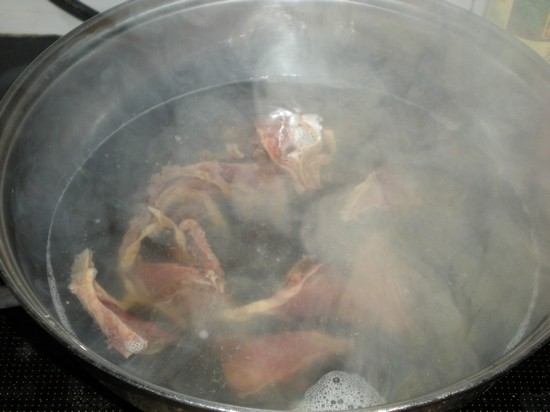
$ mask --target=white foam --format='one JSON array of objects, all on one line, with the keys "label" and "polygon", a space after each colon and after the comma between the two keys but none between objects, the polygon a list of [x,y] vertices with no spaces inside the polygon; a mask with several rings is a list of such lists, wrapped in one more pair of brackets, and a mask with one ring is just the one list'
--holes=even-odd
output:
[{"label": "white foam", "polygon": [[298,409],[301,411],[338,411],[362,408],[379,405],[385,402],[378,392],[369,384],[361,376],[340,371],[332,371],[323,376],[318,382],[306,391],[303,401]]},{"label": "white foam", "polygon": [[132,340],[128,340],[124,341],[123,345],[125,350],[133,354],[138,354],[145,350],[147,347],[147,341],[142,338],[138,336],[137,336]]}]

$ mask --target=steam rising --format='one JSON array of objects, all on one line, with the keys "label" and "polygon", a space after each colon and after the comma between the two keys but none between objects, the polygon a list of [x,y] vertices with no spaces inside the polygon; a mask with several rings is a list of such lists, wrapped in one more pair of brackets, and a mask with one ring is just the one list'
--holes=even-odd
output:
[{"label": "steam rising", "polygon": [[[547,160],[536,153],[543,134],[535,125],[547,116],[548,104],[515,73],[514,58],[506,70],[444,24],[435,31],[433,25],[382,8],[342,2],[322,4],[229,2],[186,10],[155,10],[154,17],[126,30],[106,33],[104,42],[83,45],[65,57],[72,65],[63,72],[52,71],[53,84],[34,100],[13,155],[20,161],[12,174],[21,181],[13,192],[12,206],[21,257],[29,273],[47,267],[49,285],[44,279],[32,280],[37,293],[84,345],[126,372],[170,390],[209,400],[256,407],[290,409],[305,400],[306,410],[333,410],[331,400],[359,407],[410,399],[463,380],[514,348],[548,313],[548,263],[549,240],[540,235],[549,229],[548,189],[530,178],[550,175]],[[202,228],[225,273],[226,286],[236,306],[270,298],[286,286],[285,274],[305,255],[332,274],[340,294],[327,305],[327,316],[299,321],[271,314],[219,326],[203,325],[178,336],[176,343],[153,355],[124,359],[105,346],[105,338],[68,290],[71,261],[86,247],[94,251],[98,282],[112,295],[123,300],[128,285],[117,274],[118,249],[132,219],[145,213],[150,178],[168,166],[186,166],[208,161],[235,164],[270,161],[260,155],[256,127],[278,108],[311,115],[335,136],[335,151],[320,176],[322,189],[298,194],[284,172],[277,176],[281,197],[268,193],[246,197],[243,191],[218,207],[227,224]],[[286,328],[292,333],[326,334],[339,351],[296,379],[294,387],[275,386],[266,393],[244,399],[228,389],[218,358],[221,334],[248,342]],[[166,319],[152,308],[127,305],[133,313],[165,327]],[[201,323],[201,314],[192,313],[188,323]],[[510,111],[510,98],[523,109]]]}]

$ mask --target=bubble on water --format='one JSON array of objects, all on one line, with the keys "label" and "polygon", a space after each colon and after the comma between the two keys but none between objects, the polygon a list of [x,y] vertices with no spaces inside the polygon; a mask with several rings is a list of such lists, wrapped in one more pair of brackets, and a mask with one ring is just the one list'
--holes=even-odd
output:
[{"label": "bubble on water", "polygon": [[379,405],[385,402],[378,392],[369,384],[361,376],[340,371],[332,371],[323,376],[318,382],[307,390],[303,400],[299,408],[302,411],[337,411],[362,408]]},{"label": "bubble on water", "polygon": [[127,340],[123,341],[123,345],[125,350],[133,354],[138,354],[145,350],[147,347],[147,341],[139,336],[135,336],[134,339]]}]

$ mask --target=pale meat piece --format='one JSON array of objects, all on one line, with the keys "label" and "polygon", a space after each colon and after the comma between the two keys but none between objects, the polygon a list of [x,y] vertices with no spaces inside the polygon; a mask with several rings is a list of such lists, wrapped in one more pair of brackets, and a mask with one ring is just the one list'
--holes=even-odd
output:
[{"label": "pale meat piece", "polygon": [[225,226],[226,224],[223,214],[218,205],[219,199],[228,197],[230,193],[228,184],[223,178],[219,162],[212,161],[199,163],[188,166],[167,166],[159,173],[152,176],[148,192],[147,204],[159,210],[174,221],[178,222],[184,219],[193,219],[203,223],[207,221],[216,226]]},{"label": "pale meat piece", "polygon": [[370,173],[364,181],[353,188],[340,211],[340,218],[345,222],[356,220],[366,213],[377,210],[383,211],[387,211],[402,207],[420,205],[425,201],[418,192],[417,183],[412,183],[410,176],[402,176],[394,171],[386,169],[381,169]]},{"label": "pale meat piece", "polygon": [[255,163],[223,163],[215,161],[207,161],[184,167],[176,166],[165,167],[159,174],[153,176],[148,191],[148,204],[157,209],[176,222],[186,219],[193,219],[202,224],[209,223],[213,227],[222,228],[228,226],[221,206],[229,205],[238,217],[247,221],[266,222],[284,233],[290,232],[290,219],[288,209],[289,197],[286,179],[274,171],[272,167]]},{"label": "pale meat piece", "polygon": [[224,304],[226,297],[221,289],[223,286],[215,278],[206,276],[204,272],[194,268],[172,263],[141,263],[136,265],[132,271],[132,276],[129,280],[133,285],[137,294],[136,300],[139,304],[148,306],[168,317],[178,328],[187,328],[191,327],[196,329],[205,325],[212,316],[212,313]]},{"label": "pale meat piece", "polygon": [[138,283],[142,289],[141,293],[147,295],[151,302],[156,302],[161,301],[180,291],[182,287],[189,285],[199,285],[212,288],[214,290],[218,290],[215,283],[200,271],[194,268],[180,265],[175,263],[138,263],[132,271],[133,279]]},{"label": "pale meat piece", "polygon": [[344,284],[342,279],[333,271],[323,265],[315,263],[308,257],[304,257],[291,268],[286,276],[287,282],[282,289],[269,298],[253,302],[243,306],[224,310],[220,315],[224,320],[237,321],[247,321],[256,316],[275,315],[288,316],[295,318],[319,318],[323,316],[329,316],[339,296],[342,292]]},{"label": "pale meat piece", "polygon": [[204,232],[196,221],[192,219],[187,219],[178,224],[167,217],[158,209],[149,207],[149,216],[143,216],[135,220],[134,224],[126,234],[119,250],[119,268],[121,272],[126,272],[134,265],[138,258],[143,240],[148,237],[153,239],[158,236],[164,231],[172,232],[174,241],[173,249],[175,249],[174,258],[180,264],[201,269],[206,277],[214,279],[217,287],[223,290],[223,271],[218,260],[209,245]]},{"label": "pale meat piece", "polygon": [[140,252],[142,240],[150,236],[156,236],[163,229],[154,218],[150,211],[147,212],[131,220],[128,231],[127,230],[119,247],[119,252],[118,269],[123,272],[130,268],[134,263]]},{"label": "pale meat piece", "polygon": [[183,262],[186,265],[197,269],[203,273],[203,277],[209,281],[218,290],[222,293],[224,288],[223,281],[224,273],[217,258],[211,249],[204,232],[196,221],[190,219],[186,219],[179,224],[179,232],[184,234],[185,242],[185,249],[187,260]]},{"label": "pale meat piece", "polygon": [[139,255],[142,241],[146,238],[154,238],[158,236],[165,230],[172,231],[176,249],[179,250],[178,257],[187,256],[187,243],[184,235],[180,227],[174,222],[163,214],[160,210],[149,207],[148,212],[132,220],[129,230],[125,234],[119,250],[119,261],[118,268],[122,273],[132,267]]},{"label": "pale meat piece", "polygon": [[128,314],[125,303],[114,298],[110,295],[96,282],[94,285],[99,300],[105,307],[111,311],[123,322],[134,331],[147,340],[147,349],[139,354],[144,355],[157,353],[170,343],[174,342],[178,338],[175,334],[158,325],[152,320],[145,320]]},{"label": "pale meat piece", "polygon": [[324,363],[346,353],[350,348],[350,343],[346,340],[334,337],[315,331],[304,331],[300,332],[288,332],[260,337],[245,337],[225,340],[220,343],[220,355],[224,374],[228,385],[240,397],[246,397],[256,394],[273,387],[284,386],[292,387],[296,385],[306,372],[313,367],[318,367]]},{"label": "pale meat piece", "polygon": [[[370,326],[393,332],[401,332],[411,327],[411,317],[412,309],[409,294],[407,278],[412,270],[399,260],[390,239],[382,233],[376,233],[367,238],[363,246],[359,248],[357,257],[352,267],[349,279],[339,301],[337,309],[337,316],[344,321],[363,327]],[[418,276],[415,271],[414,276]]]},{"label": "pale meat piece", "polygon": [[240,163],[230,164],[226,163],[220,165],[222,176],[229,186],[229,194],[227,200],[235,214],[242,221],[269,225],[272,229],[284,234],[290,234],[292,223],[289,204],[292,200],[290,193],[292,191],[289,180],[286,176],[278,174],[272,168],[254,163]]},{"label": "pale meat piece", "polygon": [[107,338],[109,347],[114,348],[126,358],[134,354],[142,354],[151,353],[174,339],[169,334],[152,324],[126,315],[116,299],[112,297],[95,282],[96,271],[92,258],[92,251],[86,249],[76,256],[71,271],[71,282],[69,286],[70,291],[78,298],[84,308],[95,321]]},{"label": "pale meat piece", "polygon": [[257,126],[257,132],[262,145],[273,162],[291,176],[295,189],[299,193],[321,189],[321,169],[330,163],[334,150],[334,139],[331,131],[323,129],[320,116],[313,114],[301,114],[282,109],[278,109],[270,114],[267,120]]},{"label": "pale meat piece", "polygon": [[[363,366],[366,379],[387,399],[401,400],[409,398],[412,393],[425,393],[464,378],[478,368],[478,358],[471,346],[469,333],[471,329],[467,319],[458,308],[449,288],[448,276],[425,262],[422,256],[406,247],[399,236],[380,231],[371,234],[357,250],[357,257],[350,265],[350,279],[337,307],[337,317],[357,331],[357,358],[348,360],[351,367]],[[398,235],[404,236],[405,230]]]},{"label": "pale meat piece", "polygon": [[311,319],[327,319],[335,316],[335,309],[345,286],[345,279],[327,264],[321,264],[316,271],[302,281],[299,276],[296,279],[290,278],[287,287],[293,287],[293,285],[300,283],[302,288],[296,294],[274,310],[277,313],[294,318]]},{"label": "pale meat piece", "polygon": [[180,249],[178,262],[166,262],[148,263],[139,261],[123,274],[124,283],[128,292],[128,301],[150,306],[166,315],[178,326],[185,327],[198,321],[207,318],[214,309],[225,300],[224,291],[224,273],[217,258],[209,246],[205,234],[195,220],[187,219],[177,225],[156,210],[150,209],[165,228],[174,232],[177,245]]},{"label": "pale meat piece", "polygon": [[370,173],[365,180],[357,185],[351,190],[339,212],[340,218],[345,222],[359,220],[370,212],[379,211],[400,211],[411,207],[439,205],[450,205],[460,200],[464,193],[464,189],[462,184],[443,170],[423,170],[418,167],[407,165],[392,165],[380,168]]},{"label": "pale meat piece", "polygon": [[164,167],[159,173],[152,176],[150,180],[150,184],[147,192],[149,197],[147,202],[152,205],[159,201],[169,188],[181,184],[182,179],[196,179],[195,184],[192,188],[210,190],[214,187],[223,193],[227,193],[227,186],[220,170],[220,162],[214,161],[207,161],[186,166],[178,166],[172,165]]}]

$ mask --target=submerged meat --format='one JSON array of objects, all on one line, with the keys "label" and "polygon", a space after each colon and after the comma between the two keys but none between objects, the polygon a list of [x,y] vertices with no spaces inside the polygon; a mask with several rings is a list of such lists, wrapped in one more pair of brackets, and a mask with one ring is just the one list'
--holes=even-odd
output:
[{"label": "submerged meat", "polygon": [[442,170],[438,171],[426,171],[409,165],[394,165],[380,168],[370,173],[365,180],[354,187],[347,196],[339,212],[340,217],[344,222],[357,221],[370,212],[377,211],[398,211],[415,206],[441,204],[453,204],[462,194],[463,188]]},{"label": "submerged meat", "polygon": [[215,225],[227,225],[219,206],[219,199],[228,197],[230,193],[229,183],[222,176],[221,163],[213,161],[199,163],[188,166],[165,166],[161,172],[152,176],[148,190],[148,196],[147,203],[152,207],[161,211],[173,220],[177,222],[183,219],[193,219],[202,223],[209,222]]},{"label": "submerged meat", "polygon": [[330,315],[334,310],[334,305],[342,291],[344,283],[341,277],[324,265],[315,263],[308,257],[304,257],[291,268],[286,276],[286,284],[282,289],[269,298],[253,302],[243,306],[224,310],[221,315],[223,319],[234,321],[246,321],[256,316],[277,315],[290,316],[294,318],[319,318]]},{"label": "submerged meat", "polygon": [[[351,349],[350,344],[347,340],[337,338],[315,331],[295,331],[259,337],[246,337],[221,341],[219,349],[224,375],[228,385],[241,397],[247,397],[276,386],[282,385],[292,387],[313,367],[318,367]],[[312,381],[307,381],[306,387],[310,385]]]},{"label": "submerged meat", "polygon": [[408,193],[407,188],[402,186],[399,181],[395,180],[393,174],[387,170],[378,170],[369,174],[365,180],[353,188],[340,211],[340,217],[344,222],[356,220],[362,215],[374,210],[388,210],[407,203],[418,204],[418,200],[414,198],[414,194]]},{"label": "submerged meat", "polygon": [[77,297],[86,311],[90,314],[107,338],[109,346],[115,349],[125,357],[135,354],[142,354],[153,353],[175,338],[152,323],[138,319],[126,314],[118,301],[107,293],[95,282],[96,270],[93,263],[91,250],[87,249],[75,257],[71,272],[71,282],[69,288]]},{"label": "submerged meat", "polygon": [[158,238],[166,232],[172,232],[173,240],[171,247],[171,251],[176,259],[188,256],[187,246],[187,242],[184,234],[180,227],[172,220],[163,214],[160,210],[150,207],[147,212],[131,221],[129,230],[126,232],[119,250],[119,262],[118,267],[121,272],[124,272],[131,268],[139,257],[143,241],[147,238],[153,239]]},{"label": "submerged meat", "polygon": [[[190,393],[196,389],[182,384],[188,371],[198,375],[198,394],[218,392],[224,401],[272,407],[270,395],[286,397],[274,400],[275,408],[298,405],[307,388],[332,368],[357,373],[387,400],[399,402],[458,381],[482,365],[477,352],[488,359],[494,346],[481,340],[519,339],[512,327],[522,321],[522,309],[507,310],[517,318],[493,321],[503,294],[489,294],[495,285],[506,290],[516,288],[515,276],[531,266],[528,243],[533,241],[533,232],[522,200],[508,213],[489,206],[509,203],[518,193],[490,194],[500,186],[497,180],[479,182],[474,158],[458,175],[447,166],[467,153],[451,144],[436,150],[425,140],[427,157],[408,156],[409,145],[389,146],[397,152],[386,152],[385,141],[394,135],[379,127],[356,132],[345,123],[356,115],[340,117],[339,127],[345,130],[337,163],[332,132],[322,126],[321,117],[278,108],[256,127],[256,136],[239,136],[223,155],[215,155],[225,143],[211,145],[214,153],[196,157],[197,163],[165,166],[144,183],[139,207],[120,243],[117,262],[97,261],[98,267],[115,266],[112,285],[104,274],[97,279],[90,249],[74,257],[70,288],[105,336],[110,348],[126,357],[166,350],[157,356],[132,359],[122,367],[138,367],[153,380]],[[93,233],[118,233],[118,227],[105,220]],[[287,398],[287,388],[296,391],[294,399]],[[493,196],[492,203],[482,200],[486,194]],[[526,298],[531,286],[525,286],[523,294]]]},{"label": "submerged meat", "polygon": [[289,277],[287,287],[291,288],[298,283],[302,286],[299,291],[275,310],[277,312],[293,318],[326,320],[335,316],[335,306],[339,300],[345,286],[345,278],[328,265],[323,263],[314,273],[300,282],[300,277]]},{"label": "submerged meat", "polygon": [[[224,302],[224,273],[216,257],[208,244],[205,234],[195,220],[187,219],[177,225],[158,210],[149,207],[149,221],[143,216],[135,222],[143,227],[140,231],[133,228],[136,233],[127,234],[120,252],[119,266],[121,278],[125,287],[125,296],[118,300],[107,294],[95,280],[95,270],[91,257],[91,251],[87,249],[75,258],[72,273],[71,291],[75,294],[109,339],[109,344],[126,357],[138,353],[149,353],[160,348],[174,339],[154,326],[153,321],[139,319],[129,314],[131,308],[148,308],[146,312],[159,314],[171,321],[173,328],[201,327],[213,311]],[[171,246],[173,262],[145,262],[140,255],[143,239],[160,237],[164,233],[172,236]]]},{"label": "submerged meat", "polygon": [[[367,381],[378,389],[385,398],[400,400],[409,398],[411,393],[418,393],[427,388],[437,388],[462,379],[478,367],[478,359],[468,342],[469,325],[450,293],[448,279],[442,272],[436,271],[415,253],[408,250],[395,238],[387,233],[372,233],[359,248],[356,258],[351,265],[350,278],[337,307],[338,318],[351,325],[358,331],[357,344],[361,349],[356,359],[360,359]],[[390,370],[401,372],[386,375],[382,372]]]},{"label": "submerged meat", "polygon": [[195,219],[202,225],[207,225],[220,230],[228,225],[225,211],[232,210],[237,217],[243,220],[269,224],[284,233],[289,233],[291,224],[289,213],[289,189],[285,177],[273,171],[273,168],[257,163],[226,163],[210,161],[183,167],[177,166],[168,166],[152,177],[148,192],[148,204],[157,209],[176,222],[186,219]]},{"label": "submerged meat", "polygon": [[321,189],[321,169],[330,163],[334,148],[334,139],[331,131],[323,129],[320,116],[313,114],[302,114],[282,109],[278,109],[270,114],[269,119],[257,127],[260,142],[273,162],[291,176],[297,193]]},{"label": "submerged meat", "polygon": [[225,300],[224,294],[215,278],[206,277],[204,273],[193,268],[171,263],[142,263],[135,266],[130,280],[137,291],[137,295],[133,297],[136,303],[148,306],[168,317],[174,324],[181,328],[192,327],[196,329],[203,326],[211,315]]},{"label": "submerged meat", "polygon": [[382,233],[378,233],[368,237],[360,248],[352,267],[351,273],[337,306],[337,314],[343,320],[350,323],[363,326],[368,325],[376,329],[380,328],[393,332],[401,332],[411,327],[411,314],[413,310],[407,277],[419,275],[414,269],[406,266],[399,260],[394,246],[389,238]]},{"label": "submerged meat", "polygon": [[196,221],[189,219],[182,221],[178,226],[155,209],[151,209],[161,226],[174,234],[174,250],[173,254],[174,262],[146,262],[139,260],[123,274],[129,299],[152,307],[168,316],[175,323],[179,326],[201,323],[214,309],[224,301],[224,273],[217,258],[211,249],[204,233]]}]

